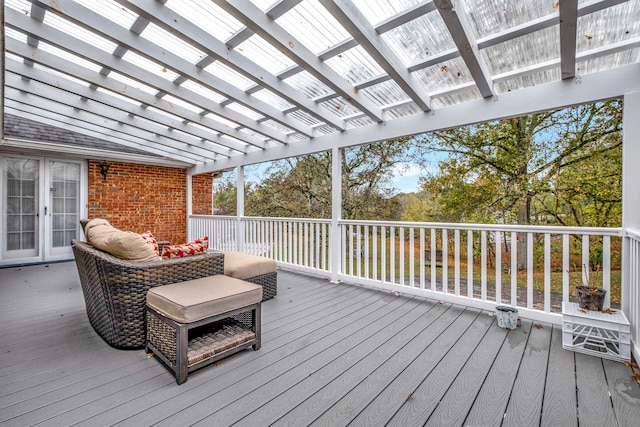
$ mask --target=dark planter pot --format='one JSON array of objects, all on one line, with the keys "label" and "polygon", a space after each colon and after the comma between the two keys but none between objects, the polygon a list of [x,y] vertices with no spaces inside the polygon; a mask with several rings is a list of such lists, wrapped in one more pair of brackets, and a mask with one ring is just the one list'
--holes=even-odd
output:
[{"label": "dark planter pot", "polygon": [[576,288],[578,299],[578,303],[580,308],[594,311],[600,311],[602,310],[605,297],[607,291],[603,289],[584,286],[576,286]]}]

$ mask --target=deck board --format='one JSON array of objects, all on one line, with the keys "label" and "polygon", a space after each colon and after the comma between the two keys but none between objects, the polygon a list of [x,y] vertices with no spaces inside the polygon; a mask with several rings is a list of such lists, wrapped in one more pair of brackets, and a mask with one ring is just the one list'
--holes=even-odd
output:
[{"label": "deck board", "polygon": [[189,374],[188,381],[178,387],[172,374],[154,358],[148,358],[144,350],[124,351],[111,348],[94,332],[88,321],[74,263],[63,263],[0,270],[0,426],[124,425],[275,425],[280,426],[333,425],[507,425],[633,425],[640,416],[640,389],[628,365],[562,350],[561,328],[543,323],[541,330],[524,318],[521,327],[510,332],[499,328],[489,312],[423,298],[403,296],[281,271],[277,297],[263,304],[263,346],[259,351],[247,350],[226,358],[219,364]]}]

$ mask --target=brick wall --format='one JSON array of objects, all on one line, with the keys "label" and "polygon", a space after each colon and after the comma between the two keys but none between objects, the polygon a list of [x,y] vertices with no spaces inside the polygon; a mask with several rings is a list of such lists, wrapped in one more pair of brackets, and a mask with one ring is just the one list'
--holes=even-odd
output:
[{"label": "brick wall", "polygon": [[[102,177],[98,160],[88,160],[88,218],[106,218],[117,228],[134,231],[139,233],[150,229],[159,240],[167,240],[173,243],[186,243],[186,169],[145,165],[111,161],[107,179]],[[193,178],[193,213],[210,213],[211,199],[211,175],[201,175]],[[209,212],[204,211],[204,207],[207,203],[206,197],[201,195],[207,186]]]},{"label": "brick wall", "polygon": [[212,179],[211,174],[203,174],[201,175],[196,175],[192,176],[192,210],[193,214],[202,215],[212,215]]}]

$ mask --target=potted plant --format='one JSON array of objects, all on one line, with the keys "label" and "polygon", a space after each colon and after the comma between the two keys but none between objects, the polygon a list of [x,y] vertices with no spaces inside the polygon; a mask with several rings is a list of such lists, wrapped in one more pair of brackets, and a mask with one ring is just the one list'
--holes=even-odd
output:
[{"label": "potted plant", "polygon": [[601,311],[602,309],[607,290],[591,286],[588,271],[585,264],[583,265],[582,278],[582,284],[577,286],[576,286],[579,308],[595,311]]}]

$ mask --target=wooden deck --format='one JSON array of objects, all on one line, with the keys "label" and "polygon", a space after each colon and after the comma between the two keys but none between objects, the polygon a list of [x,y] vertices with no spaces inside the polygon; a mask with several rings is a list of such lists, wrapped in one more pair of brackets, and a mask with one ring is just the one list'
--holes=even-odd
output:
[{"label": "wooden deck", "polygon": [[640,419],[640,387],[624,364],[562,350],[560,327],[523,320],[521,328],[508,332],[499,328],[490,313],[431,300],[401,296],[280,271],[278,297],[263,304],[263,345],[259,351],[246,350],[190,375],[186,383],[178,387],[172,375],[154,358],[148,358],[143,350],[124,351],[111,348],[96,335],[88,321],[74,263],[70,262],[0,270],[0,425],[23,426],[34,425],[141,426],[146,425],[341,426],[345,425],[522,426],[535,425],[568,426],[637,426]]}]

